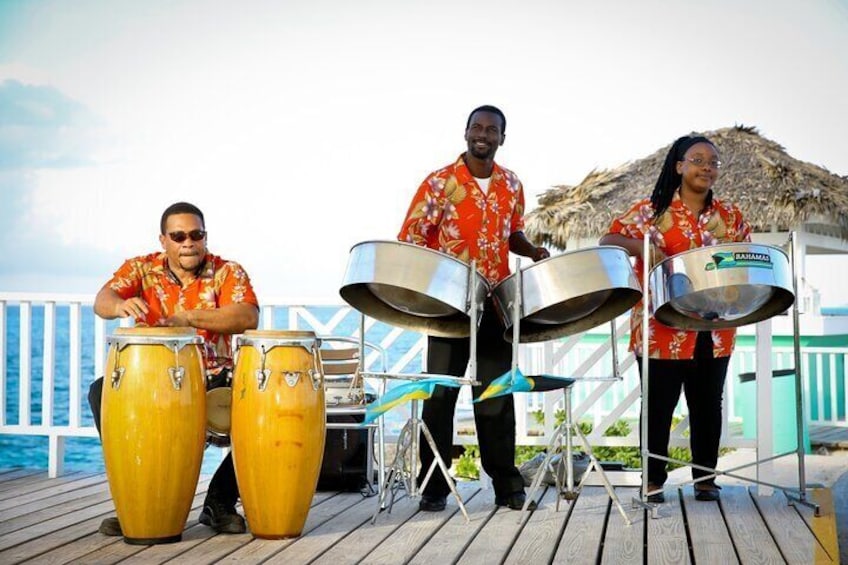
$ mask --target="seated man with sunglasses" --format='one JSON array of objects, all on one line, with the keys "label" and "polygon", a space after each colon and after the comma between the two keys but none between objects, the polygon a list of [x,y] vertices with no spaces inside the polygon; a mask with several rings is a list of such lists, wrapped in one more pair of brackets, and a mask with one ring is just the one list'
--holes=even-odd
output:
[{"label": "seated man with sunglasses", "polygon": [[[168,207],[161,216],[159,240],[164,250],[127,260],[96,295],[94,313],[105,319],[133,317],[137,325],[193,327],[204,340],[204,356],[208,383],[226,380],[233,368],[232,336],[258,326],[258,303],[247,274],[239,264],[210,254],[207,249],[203,214],[196,206],[182,201]],[[200,521],[221,533],[243,533],[246,529],[244,519],[234,510],[239,494],[230,453],[222,462],[210,482]],[[98,431],[100,427],[101,397],[103,382],[102,376],[90,386],[89,401]],[[103,520],[99,531],[104,534],[118,536],[122,534],[118,519],[113,517]]]}]

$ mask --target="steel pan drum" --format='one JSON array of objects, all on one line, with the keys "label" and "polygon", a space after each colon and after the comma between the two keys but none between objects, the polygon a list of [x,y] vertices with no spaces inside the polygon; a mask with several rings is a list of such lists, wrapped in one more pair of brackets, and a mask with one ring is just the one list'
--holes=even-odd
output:
[{"label": "steel pan drum", "polygon": [[[340,295],[345,301],[360,312],[388,324],[440,337],[463,337],[470,335],[469,306],[470,302],[469,281],[469,265],[449,255],[416,245],[394,241],[366,241],[352,247]],[[482,304],[489,291],[485,278],[475,272],[473,288],[477,305]]]},{"label": "steel pan drum", "polygon": [[[521,270],[522,284],[519,339],[522,343],[544,341],[588,330],[612,319],[625,312],[638,302],[642,294],[626,250],[616,246],[600,246],[573,251],[543,260]],[[494,290],[495,303],[507,330],[504,336],[511,341],[517,276],[512,275],[500,283]]]},{"label": "steel pan drum", "polygon": [[690,250],[663,260],[650,273],[649,286],[653,299],[653,314],[657,320],[669,326],[689,330],[706,330],[730,328],[754,323],[771,317],[786,310],[793,304],[792,275],[787,255],[780,248],[748,243],[732,243]]}]

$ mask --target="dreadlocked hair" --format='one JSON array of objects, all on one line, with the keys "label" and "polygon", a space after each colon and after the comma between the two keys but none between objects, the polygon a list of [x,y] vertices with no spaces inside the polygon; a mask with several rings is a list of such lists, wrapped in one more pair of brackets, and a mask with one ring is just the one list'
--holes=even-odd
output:
[{"label": "dreadlocked hair", "polygon": [[[698,143],[707,143],[715,147],[714,143],[705,137],[701,136],[684,136],[677,139],[672,145],[667,155],[651,196],[651,203],[655,213],[654,217],[659,218],[668,208],[673,200],[674,192],[680,187],[682,180],[682,175],[677,172],[676,163],[683,160],[686,152],[694,145]],[[712,191],[710,191],[704,206],[708,208],[712,200]]]}]

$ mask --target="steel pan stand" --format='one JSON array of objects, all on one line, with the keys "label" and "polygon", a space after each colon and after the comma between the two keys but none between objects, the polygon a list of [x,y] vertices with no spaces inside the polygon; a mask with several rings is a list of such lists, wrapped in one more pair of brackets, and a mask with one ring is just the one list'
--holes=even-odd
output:
[{"label": "steel pan stand", "polygon": [[[797,266],[796,254],[797,236],[795,232],[790,232],[790,250],[794,297],[793,306],[793,336],[795,375],[797,454],[798,460],[799,488],[795,489],[736,474],[734,472],[748,467],[780,458],[792,452],[785,453],[737,466],[728,470],[721,470],[705,467],[689,462],[677,460],[652,453],[648,450],[648,418],[640,418],[640,441],[642,453],[642,483],[641,496],[632,498],[633,506],[639,506],[651,510],[651,518],[658,518],[657,505],[648,502],[646,497],[662,490],[647,492],[647,468],[649,457],[688,466],[710,472],[711,474],[695,480],[684,482],[693,484],[713,479],[719,476],[726,476],[783,491],[790,503],[797,503],[813,508],[815,516],[820,516],[820,506],[806,499],[805,458],[803,436],[803,395],[801,371],[802,365],[800,351]],[[647,414],[648,410],[649,384],[649,349],[648,340],[643,337],[642,350],[642,391],[641,414]],[[643,240],[643,289],[649,289],[649,262],[644,259],[650,257],[650,235],[646,233]],[[648,336],[649,315],[648,292],[643,294],[642,329],[643,336]]]},{"label": "steel pan stand", "polygon": [[[588,379],[572,379],[563,389],[565,420],[556,429],[547,447],[545,458],[539,467],[523,506],[519,523],[523,517],[541,484],[545,472],[549,470],[554,474],[557,493],[556,511],[559,511],[560,499],[575,500],[586,479],[591,471],[597,471],[608,494],[629,527],[631,522],[602,467],[594,455],[591,445],[572,418],[571,390],[576,380],[593,380],[597,381],[620,380],[618,373],[617,350],[615,320],[611,320],[612,357],[614,376],[609,378]],[[513,311],[513,353],[512,368],[514,376],[518,368],[518,353],[520,337],[520,324],[522,284],[520,260],[516,260],[516,279]],[[572,435],[576,435],[580,440],[586,453],[591,461],[575,491],[574,485],[573,452]],[[551,461],[557,450],[562,453],[563,437],[565,441],[565,458],[561,457],[556,469],[552,468]],[[566,476],[566,490],[562,486],[559,470],[565,464]]]},{"label": "steel pan stand", "polygon": [[[403,485],[412,499],[418,497],[429,481],[437,465],[468,524],[470,518],[445,463],[425,422],[419,416],[418,407],[419,399],[412,399],[410,403],[410,416],[398,435],[396,455],[386,473],[385,481],[381,486],[378,504],[371,521],[374,525],[380,512],[385,508],[386,496],[390,492],[388,510],[390,514],[397,490]],[[469,270],[469,285],[470,348],[467,378],[438,374],[410,374],[362,373],[369,377],[420,380],[427,378],[446,378],[464,384],[474,385],[478,384],[476,380],[476,342],[478,310],[481,306],[477,304],[475,291],[473,293],[476,271],[476,263],[472,261]],[[421,484],[417,485],[419,440],[422,433],[433,454],[434,458]]]}]

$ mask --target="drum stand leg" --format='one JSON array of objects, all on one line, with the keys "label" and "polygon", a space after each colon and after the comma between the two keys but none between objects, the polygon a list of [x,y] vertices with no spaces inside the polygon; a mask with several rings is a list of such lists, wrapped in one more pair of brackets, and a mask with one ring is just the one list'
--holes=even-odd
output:
[{"label": "drum stand leg", "polygon": [[[425,488],[437,465],[443,475],[465,518],[466,522],[470,522],[469,516],[446,465],[439,453],[434,440],[427,426],[418,416],[418,400],[411,400],[411,416],[402,429],[398,437],[396,454],[392,463],[387,471],[385,481],[380,490],[378,505],[370,523],[374,524],[380,512],[385,506],[386,495],[390,493],[388,508],[389,514],[393,505],[396,492],[403,483],[411,499],[418,497],[421,490]],[[417,462],[419,430],[424,436],[434,456],[433,461],[429,468],[421,485],[417,485]]]},{"label": "drum stand leg", "polygon": [[[535,496],[545,472],[549,470],[553,472],[555,479],[555,487],[558,493],[556,507],[558,513],[561,498],[568,500],[576,500],[590,472],[596,471],[600,477],[608,494],[628,526],[631,522],[624,509],[602,466],[594,455],[591,445],[576,423],[572,421],[571,400],[571,385],[563,390],[566,419],[555,431],[548,446],[546,457],[537,472],[522,510],[522,514],[527,511],[530,501],[534,500]],[[580,439],[586,454],[590,457],[590,464],[584,473],[576,489],[574,487],[574,474],[572,454],[572,433]],[[560,458],[557,469],[553,469],[551,462],[558,444],[561,456],[563,437],[566,445],[565,456]],[[566,472],[566,485],[564,490],[561,482],[559,469],[564,465]]]}]

